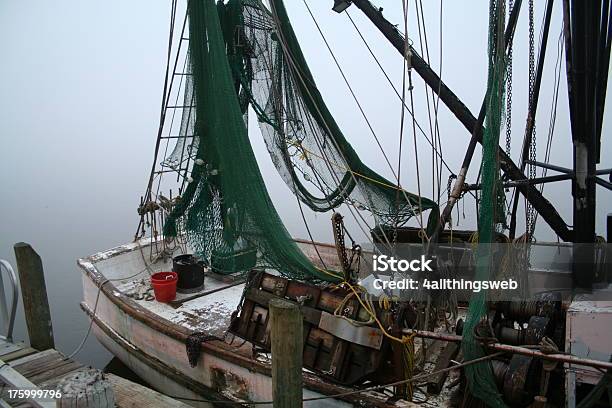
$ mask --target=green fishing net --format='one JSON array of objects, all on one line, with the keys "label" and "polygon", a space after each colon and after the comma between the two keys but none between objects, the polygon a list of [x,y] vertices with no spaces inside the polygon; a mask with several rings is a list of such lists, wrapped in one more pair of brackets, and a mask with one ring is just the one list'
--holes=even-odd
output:
[{"label": "green fishing net", "polygon": [[[402,190],[398,191],[395,183],[384,178],[365,165],[348,142],[327,107],[317,87],[292,27],[282,0],[271,0],[272,11],[267,10],[258,0],[242,0],[242,25],[239,31],[235,30],[235,18],[227,17],[229,28],[225,31],[235,34],[227,41],[234,76],[241,85],[256,113],[264,139],[275,166],[286,183],[300,199],[314,211],[327,211],[345,202],[354,205],[360,210],[365,210],[373,214],[379,224],[403,224],[418,211],[436,208],[435,203]],[[239,1],[232,0],[225,7],[232,8]]]},{"label": "green fishing net", "polygon": [[268,194],[249,141],[240,105],[236,93],[227,57],[217,9],[212,0],[188,1],[189,31],[189,64],[194,108],[190,113],[193,117],[193,131],[199,138],[190,182],[183,193],[180,202],[174,209],[164,227],[164,233],[170,236],[177,234],[177,220],[181,223],[190,244],[197,252],[203,255],[222,272],[224,267],[235,268],[236,256],[240,257],[241,269],[248,270],[248,258],[254,254],[264,264],[296,277],[305,278],[310,277],[331,280],[330,276],[316,269],[292,240],[276,212]]},{"label": "green fishing net", "polygon": [[376,223],[393,223],[401,225],[420,210],[433,209],[432,214],[437,215],[437,207],[433,201],[399,190],[390,182],[363,164],[340,130],[319,93],[291,26],[282,1],[272,1],[272,12],[256,0],[232,0],[215,5],[212,0],[188,1],[189,37],[188,76],[185,84],[184,105],[192,107],[183,112],[180,135],[193,135],[193,143],[186,150],[181,140],[163,164],[172,167],[181,162],[184,150],[193,160],[191,176],[179,202],[166,220],[164,235],[172,237],[183,231],[195,251],[209,261],[217,272],[226,273],[248,270],[254,266],[271,267],[288,276],[297,279],[338,280],[333,276],[314,267],[298,248],[283,225],[269,197],[247,134],[248,106],[253,107],[272,160],[284,180],[300,200],[316,211],[328,211],[344,203],[374,215]]},{"label": "green fishing net", "polygon": [[[505,62],[503,25],[504,17],[504,0],[490,0],[488,81],[486,99],[487,105],[481,168],[483,190],[480,204],[478,236],[480,245],[477,250],[476,273],[475,280],[490,280],[492,256],[490,244],[495,240],[495,225],[498,219],[496,214],[499,210],[498,199],[499,160],[497,156],[504,100],[504,84]],[[462,349],[466,361],[485,356],[484,350],[477,340],[475,330],[487,313],[486,292],[482,291],[473,295],[469,303],[468,315],[463,331]],[[491,367],[488,361],[466,366],[465,371],[471,393],[492,407],[506,407],[495,384]]]}]

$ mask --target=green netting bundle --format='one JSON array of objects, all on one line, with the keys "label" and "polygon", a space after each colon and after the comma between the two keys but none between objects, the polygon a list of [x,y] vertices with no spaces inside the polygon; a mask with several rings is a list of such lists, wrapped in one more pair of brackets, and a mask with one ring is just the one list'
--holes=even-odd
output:
[{"label": "green netting bundle", "polygon": [[[504,98],[505,49],[503,24],[505,13],[503,0],[490,0],[488,84],[486,98],[487,104],[485,128],[483,139],[483,153],[481,169],[483,188],[479,216],[479,246],[477,250],[476,273],[475,280],[489,280],[492,268],[491,243],[495,241],[494,228],[497,221],[496,213],[499,208],[497,204],[499,183],[498,184],[499,170],[498,149]],[[465,371],[471,393],[492,407],[506,407],[495,383],[490,363],[487,361],[467,366]],[[484,350],[475,337],[475,330],[487,313],[486,292],[482,291],[472,296],[469,304],[468,315],[463,331],[462,349],[466,361],[485,356]]]},{"label": "green netting bundle", "polygon": [[[270,199],[251,147],[229,65],[217,8],[212,0],[192,0],[188,2],[189,32],[189,68],[191,79],[194,109],[188,114],[193,115],[193,131],[199,140],[190,182],[183,193],[181,200],[170,215],[164,227],[164,234],[177,235],[177,221],[185,232],[190,245],[200,254],[210,260],[217,259],[219,265],[234,266],[245,261],[244,254],[256,253],[258,263],[278,270],[293,277],[304,279],[313,277],[326,280],[334,280],[331,276],[315,268],[293,241],[281,221]],[[233,256],[241,258],[227,260]]]},{"label": "green netting bundle", "polygon": [[[250,105],[256,112],[268,150],[280,174],[299,199],[316,211],[326,211],[345,203],[374,214],[377,223],[393,222],[401,225],[419,210],[435,209],[432,214],[439,214],[433,201],[397,189],[393,184],[364,165],[344,136],[325,105],[303,56],[282,2],[278,0],[272,3],[272,13],[258,0],[231,0],[214,4],[213,0],[189,0],[187,9],[189,24],[188,74],[183,95],[185,106],[191,107],[183,112],[180,135],[193,135],[193,144],[186,150],[193,163],[190,182],[164,225],[165,236],[176,236],[182,229],[195,251],[208,260],[217,272],[226,273],[250,269],[254,264],[273,268],[295,279],[314,278],[331,281],[338,278],[314,267],[296,246],[283,225],[269,197],[248,138],[246,116]],[[161,164],[173,168],[182,161],[185,149],[180,138],[175,151]]]},{"label": "green netting bundle", "polygon": [[[222,21],[226,35],[228,53],[237,89],[241,100],[248,99],[256,114],[268,150],[276,167],[284,181],[299,199],[315,211],[327,211],[344,203],[354,204],[359,210],[366,210],[374,215],[378,224],[402,224],[419,211],[437,208],[434,202],[402,190],[398,191],[396,184],[379,175],[363,163],[343,134],[327,107],[317,87],[293,30],[282,0],[271,0],[272,11],[268,10],[259,0],[230,0],[225,6]],[[238,19],[235,14],[239,9],[242,13]]]}]

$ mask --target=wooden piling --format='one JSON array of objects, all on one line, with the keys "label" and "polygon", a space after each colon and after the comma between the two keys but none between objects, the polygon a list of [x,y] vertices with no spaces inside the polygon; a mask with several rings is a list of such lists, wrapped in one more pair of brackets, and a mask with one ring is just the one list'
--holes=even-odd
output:
[{"label": "wooden piling", "polygon": [[303,321],[299,306],[281,299],[270,300],[269,306],[271,329],[272,375],[274,408],[290,408],[301,407],[303,397],[302,386]]},{"label": "wooden piling", "polygon": [[26,322],[31,347],[40,351],[54,348],[54,342],[52,325],[49,305],[44,277],[42,262],[41,258],[29,244],[21,242],[14,245],[14,249],[20,282]]}]

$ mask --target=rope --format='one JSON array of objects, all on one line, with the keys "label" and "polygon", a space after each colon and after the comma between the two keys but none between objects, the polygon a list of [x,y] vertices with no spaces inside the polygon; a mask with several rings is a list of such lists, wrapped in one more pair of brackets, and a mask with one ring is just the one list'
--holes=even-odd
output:
[{"label": "rope", "polygon": [[67,356],[64,360],[70,359],[80,352],[85,344],[90,334],[93,324],[95,313],[96,312],[100,295],[102,286],[110,280],[106,279],[99,285],[98,289],[95,302],[94,307],[87,331],[86,332],[80,343],[74,351]]},{"label": "rope", "polygon": [[97,309],[102,286],[109,282],[120,281],[130,279],[146,271],[150,268],[147,266],[146,268],[142,269],[134,274],[124,277],[112,279],[105,278],[98,286],[98,289],[92,312],[92,315],[89,323],[88,328],[84,336],[79,344],[76,349],[67,356],[64,360],[67,360],[72,358],[80,352],[85,344],[90,334],[94,320]]}]

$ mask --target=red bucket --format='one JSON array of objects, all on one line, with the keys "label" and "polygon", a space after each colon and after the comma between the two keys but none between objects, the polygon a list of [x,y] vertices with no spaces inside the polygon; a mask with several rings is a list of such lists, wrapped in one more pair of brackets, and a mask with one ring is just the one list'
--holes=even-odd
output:
[{"label": "red bucket", "polygon": [[154,292],[156,300],[160,302],[168,302],[172,300],[176,297],[176,292],[178,276],[176,272],[159,272],[151,275],[151,282]]}]

